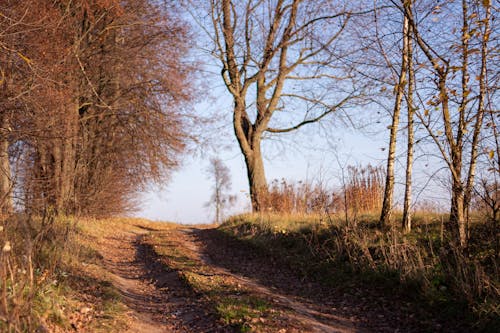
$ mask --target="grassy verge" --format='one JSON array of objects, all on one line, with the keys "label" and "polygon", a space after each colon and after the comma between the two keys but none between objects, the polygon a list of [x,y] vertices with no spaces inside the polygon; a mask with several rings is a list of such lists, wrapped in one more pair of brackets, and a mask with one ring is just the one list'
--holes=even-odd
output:
[{"label": "grassy verge", "polygon": [[[106,220],[79,220],[69,217],[46,216],[33,218],[28,216],[16,215],[1,220],[0,225],[0,332],[62,332],[75,331],[98,332],[121,332],[126,326],[126,315],[127,307],[123,303],[119,292],[112,284],[102,264],[102,259],[96,247],[104,235],[117,228],[127,227],[127,221],[122,219]],[[128,221],[128,225],[141,223],[145,224],[144,221]]]},{"label": "grassy verge", "polygon": [[376,227],[375,216],[366,215],[358,219],[356,226],[346,226],[341,216],[334,217],[286,216],[272,214],[234,216],[221,226],[220,230],[252,247],[266,256],[271,256],[289,266],[304,278],[311,278],[328,285],[339,287],[351,285],[354,281],[386,290],[387,294],[397,292],[408,297],[408,291],[412,290],[411,298],[420,306],[438,310],[443,319],[453,320],[457,319],[471,322],[478,331],[495,331],[500,323],[498,260],[493,251],[493,246],[483,223],[474,223],[471,228],[471,245],[467,253],[463,253],[443,236],[443,217],[438,215],[433,216],[417,215],[414,220],[415,224],[414,231],[406,235],[399,232],[397,227],[389,227],[383,230]]}]

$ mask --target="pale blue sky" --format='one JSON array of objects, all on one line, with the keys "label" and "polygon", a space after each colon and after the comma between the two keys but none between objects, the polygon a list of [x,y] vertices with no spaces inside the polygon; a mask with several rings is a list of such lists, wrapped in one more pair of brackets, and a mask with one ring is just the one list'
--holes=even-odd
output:
[{"label": "pale blue sky", "polygon": [[[202,29],[197,28],[193,33],[193,59],[202,65],[204,70],[198,104],[194,106],[196,113],[218,120],[202,129],[201,133],[209,138],[210,150],[199,147],[194,155],[186,157],[181,168],[172,174],[171,182],[162,190],[151,190],[143,196],[143,209],[137,215],[156,220],[163,220],[184,223],[204,223],[213,221],[213,213],[204,205],[210,198],[212,185],[205,172],[210,158],[215,155],[221,158],[231,171],[233,193],[238,194],[239,200],[231,213],[236,213],[249,210],[248,189],[245,166],[232,131],[231,116],[232,101],[223,85],[220,75],[220,64],[210,54],[211,46]],[[380,148],[387,148],[389,118],[386,111],[377,110],[373,107],[365,106],[363,108],[349,111],[353,116],[355,123],[366,126],[365,131],[354,130],[338,120],[329,120],[321,126],[311,125],[291,134],[287,134],[283,140],[271,140],[264,143],[265,170],[268,182],[283,178],[294,181],[309,179],[313,181],[319,176],[331,186],[339,185],[339,171],[338,161],[346,165],[367,164],[384,165],[387,152]],[[415,183],[423,185],[438,165],[434,158],[434,165],[427,160],[431,157],[418,150],[415,171]],[[399,176],[404,170],[404,157],[397,165]],[[405,148],[405,140],[400,140],[398,151],[404,154]],[[390,111],[392,102],[388,101],[387,107]],[[401,131],[404,131],[404,120],[402,120]],[[418,197],[418,185],[414,196]],[[381,87],[374,87],[377,93]],[[381,122],[373,122],[377,117]],[[214,154],[214,147],[219,147]],[[426,157],[418,158],[419,154]]]},{"label": "pale blue sky", "polygon": [[[269,144],[264,144],[266,174],[269,182],[275,179],[283,178],[296,181],[308,179],[313,181],[320,177],[330,185],[334,186],[338,184],[339,169],[336,154],[343,163],[348,162],[348,164],[364,163],[381,164],[386,154],[379,148],[384,147],[384,135],[364,135],[349,129],[333,128],[329,141],[334,141],[334,144],[325,142],[328,140],[317,137],[295,134],[283,143],[283,147],[275,147]],[[183,223],[207,223],[213,221],[213,212],[204,205],[210,198],[212,184],[205,173],[210,155],[202,157],[198,154],[186,158],[181,169],[173,173],[171,181],[164,190],[160,191],[156,189],[144,194],[144,202],[143,209],[136,215],[155,220],[168,221]],[[218,155],[230,169],[232,181],[232,193],[238,194],[238,202],[229,213],[239,213],[249,210],[248,189],[245,166],[234,137],[230,131],[225,139],[232,142],[232,149],[224,151]],[[301,144],[289,141],[294,137],[304,138],[309,137],[308,144]]]}]

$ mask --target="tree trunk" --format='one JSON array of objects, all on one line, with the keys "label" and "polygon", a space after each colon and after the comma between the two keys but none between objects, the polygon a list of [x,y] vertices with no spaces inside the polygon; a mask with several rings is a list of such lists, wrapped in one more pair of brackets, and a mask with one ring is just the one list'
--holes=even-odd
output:
[{"label": "tree trunk", "polygon": [[261,144],[262,130],[256,130],[254,125],[250,121],[246,112],[246,107],[244,99],[238,98],[235,102],[233,123],[235,134],[239,144],[240,149],[244,157],[247,170],[247,175],[249,183],[251,204],[253,212],[259,212],[265,209],[268,191],[268,187],[265,175],[263,160],[261,150]]},{"label": "tree trunk", "polygon": [[454,180],[452,187],[452,195],[450,217],[450,223],[454,230],[458,230],[458,237],[461,247],[464,248],[467,246],[467,236],[466,223],[464,211],[464,192],[463,187],[461,182],[457,184]]},{"label": "tree trunk", "polygon": [[62,142],[63,146],[62,148],[61,183],[60,194],[62,202],[63,213],[70,214],[74,214],[76,210],[74,202],[75,178],[76,158],[76,143],[75,143],[78,133],[78,103],[72,112],[69,116],[68,123],[66,124],[65,135]]},{"label": "tree trunk", "polygon": [[[410,232],[412,227],[411,222],[411,213],[410,209],[412,197],[412,172],[413,166],[414,144],[414,108],[413,97],[415,81],[415,75],[413,67],[413,48],[411,36],[412,27],[408,26],[407,50],[408,54],[408,79],[409,77],[407,100],[407,116],[408,120],[407,129],[407,154],[405,182],[405,189],[403,213],[402,227],[405,232]],[[409,6],[411,11],[411,0],[406,4]]]},{"label": "tree trunk", "polygon": [[70,214],[74,213],[73,205],[71,203],[71,198],[73,197],[74,189],[75,157],[76,158],[75,146],[74,141],[76,137],[75,122],[73,118],[66,118],[66,126],[60,138],[54,141],[54,148],[53,152],[54,160],[54,176],[55,188],[53,189],[55,198],[55,208],[59,214]]},{"label": "tree trunk", "polygon": [[61,187],[60,194],[62,202],[63,208],[63,212],[67,214],[74,214],[74,206],[72,200],[74,192],[74,180],[75,164],[75,160],[74,143],[73,145],[74,138],[64,138],[63,151],[61,182]]},{"label": "tree trunk", "polygon": [[245,156],[245,161],[247,169],[247,173],[249,182],[251,202],[252,204],[252,210],[255,212],[260,212],[266,208],[266,200],[268,192],[268,187],[265,175],[263,160],[260,147],[260,141],[259,146],[254,148],[254,149],[249,155],[244,152]]},{"label": "tree trunk", "polygon": [[50,203],[54,205],[53,209],[55,209],[57,213],[62,213],[63,209],[63,202],[61,194],[62,180],[62,139],[56,139],[53,143],[52,151],[53,167],[52,182],[52,188],[49,189],[51,198],[53,198]]},{"label": "tree trunk", "polygon": [[485,113],[486,100],[488,92],[487,81],[487,68],[488,46],[490,31],[491,7],[491,3],[486,6],[486,16],[484,22],[484,32],[481,44],[481,67],[480,74],[478,78],[479,82],[479,91],[477,112],[476,117],[476,121],[474,127],[473,137],[471,147],[471,156],[464,199],[464,214],[468,225],[469,223],[469,214],[470,204],[472,199],[476,170],[481,130]]},{"label": "tree trunk", "polygon": [[9,124],[7,116],[4,112],[1,116],[0,127],[0,201],[0,213],[4,214],[8,214],[12,212],[13,208],[12,197],[12,188],[11,171],[8,152],[9,144],[8,138]]},{"label": "tree trunk", "polygon": [[216,182],[215,195],[215,210],[216,208],[215,217],[215,223],[218,225],[221,221],[221,208],[222,204],[221,199],[222,201],[221,194],[222,191],[221,186],[218,178],[216,175],[215,184]]},{"label": "tree trunk", "polygon": [[380,225],[386,225],[391,221],[394,187],[394,170],[396,150],[397,134],[399,123],[400,114],[404,92],[404,88],[406,84],[406,76],[408,56],[407,52],[408,40],[408,30],[409,24],[408,19],[405,15],[403,26],[403,45],[401,69],[398,82],[395,88],[396,92],[396,96],[391,126],[390,129],[390,138],[387,165],[386,181],[382,208],[380,220]]}]

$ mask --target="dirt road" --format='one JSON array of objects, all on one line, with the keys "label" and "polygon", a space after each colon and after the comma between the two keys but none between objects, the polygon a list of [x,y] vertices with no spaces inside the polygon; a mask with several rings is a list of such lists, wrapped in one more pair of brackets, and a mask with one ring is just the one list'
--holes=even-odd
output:
[{"label": "dirt road", "polygon": [[[106,238],[100,248],[106,268],[110,273],[114,284],[120,291],[130,311],[129,332],[281,332],[422,332],[422,326],[412,315],[412,311],[404,311],[405,305],[398,300],[379,299],[376,293],[372,294],[368,291],[355,289],[348,291],[331,288],[326,289],[315,282],[301,280],[289,269],[257,253],[253,253],[236,241],[225,236],[215,229],[207,227],[184,227],[180,226],[157,230],[139,227],[131,231],[122,231]],[[433,331],[441,331],[440,325],[436,324]]]},{"label": "dirt road", "polygon": [[113,283],[120,292],[126,305],[130,309],[129,314],[128,332],[133,333],[202,332],[220,332],[221,325],[217,322],[217,318],[212,314],[210,308],[191,290],[181,280],[177,272],[160,263],[152,254],[149,248],[140,242],[147,230],[131,232],[119,232],[114,236],[106,237],[100,248],[100,252],[104,259],[105,267],[109,272]]}]

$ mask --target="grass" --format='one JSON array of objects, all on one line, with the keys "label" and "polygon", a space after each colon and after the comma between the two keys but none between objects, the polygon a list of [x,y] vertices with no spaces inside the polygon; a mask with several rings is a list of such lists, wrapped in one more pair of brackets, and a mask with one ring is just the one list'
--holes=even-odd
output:
[{"label": "grass", "polygon": [[103,267],[102,258],[96,245],[104,241],[104,237],[117,230],[128,229],[137,231],[146,228],[158,228],[157,224],[142,219],[76,219],[71,217],[57,216],[33,217],[21,215],[13,215],[0,220],[0,332],[32,332],[36,331],[65,332],[77,329],[93,332],[122,332],[126,327],[127,319],[127,309],[118,290],[113,286],[109,275]]},{"label": "grass", "polygon": [[251,326],[247,323],[249,322],[256,323],[262,316],[262,314],[270,310],[270,306],[268,302],[259,298],[252,296],[245,296],[241,297],[233,298],[230,297],[220,298],[216,305],[216,309],[221,319],[227,324],[234,326],[238,326],[240,331],[246,332],[255,328]]},{"label": "grass", "polygon": [[399,225],[380,229],[376,226],[377,216],[373,214],[363,214],[356,225],[346,224],[342,216],[315,215],[311,216],[286,214],[249,214],[232,217],[220,227],[221,231],[248,244],[263,255],[271,256],[289,266],[304,278],[311,278],[331,286],[348,288],[354,283],[363,283],[383,288],[389,293],[398,292],[407,296],[409,290],[414,290],[410,297],[420,306],[440,311],[443,318],[462,320],[464,313],[477,331],[494,331],[500,323],[498,260],[493,251],[493,242],[489,225],[477,218],[471,225],[471,242],[468,252],[464,253],[450,242],[443,230],[444,216],[437,213],[431,214],[415,213],[413,231],[409,234],[399,233]]}]

